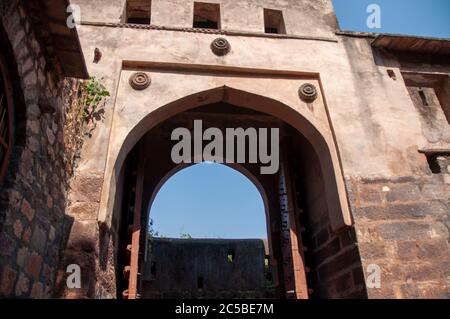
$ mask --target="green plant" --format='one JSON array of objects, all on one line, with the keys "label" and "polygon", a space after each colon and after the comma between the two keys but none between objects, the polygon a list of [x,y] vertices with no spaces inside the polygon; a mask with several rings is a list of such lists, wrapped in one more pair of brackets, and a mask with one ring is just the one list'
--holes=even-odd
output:
[{"label": "green plant", "polygon": [[192,239],[192,236],[190,234],[186,233],[182,233],[181,235],[180,233],[180,238],[183,239]]},{"label": "green plant", "polygon": [[98,119],[100,109],[99,108],[100,104],[105,98],[110,96],[109,91],[94,77],[90,77],[89,81],[84,81],[80,84],[79,93],[79,100],[81,103],[81,111],[80,116],[82,120],[88,122],[94,118]]},{"label": "green plant", "polygon": [[156,231],[155,231],[153,227],[154,223],[153,219],[150,219],[148,231],[149,238],[152,238],[159,237],[159,233]]},{"label": "green plant", "polygon": [[65,110],[64,117],[64,148],[65,146],[64,158],[66,169],[68,176],[72,175],[77,164],[85,139],[91,137],[93,132],[96,128],[98,122],[104,119],[106,99],[110,94],[103,84],[93,76],[87,80],[73,80],[65,79],[63,85]]}]

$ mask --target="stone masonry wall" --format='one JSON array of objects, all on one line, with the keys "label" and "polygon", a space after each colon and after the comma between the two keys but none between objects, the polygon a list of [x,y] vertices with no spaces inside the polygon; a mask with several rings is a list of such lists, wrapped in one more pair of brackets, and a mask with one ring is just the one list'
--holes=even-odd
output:
[{"label": "stone masonry wall", "polygon": [[311,263],[310,285],[313,290],[311,298],[318,299],[363,298],[367,298],[366,287],[363,274],[360,255],[354,229],[350,228],[339,234],[332,231],[326,216],[324,216],[317,222],[309,227],[313,230],[313,237],[309,239],[310,247],[308,247],[307,257]]},{"label": "stone masonry wall", "polygon": [[263,240],[253,239],[241,240],[201,239],[168,239],[154,238],[149,241],[148,259],[142,269],[142,278],[144,286],[141,292],[143,298],[175,298],[216,298],[228,295],[234,297],[245,298],[259,296],[273,297],[265,287],[265,269],[264,265],[265,251]]},{"label": "stone masonry wall", "polygon": [[431,175],[427,177],[410,177],[394,179],[358,179],[348,180],[348,184],[357,234],[364,270],[371,264],[377,264],[381,269],[381,288],[367,289],[370,298],[450,298],[450,256],[448,248],[450,221],[449,197],[450,191],[450,185],[444,183],[441,175]]},{"label": "stone masonry wall", "polygon": [[63,90],[67,82],[63,81],[59,68],[54,59],[49,59],[48,52],[36,34],[30,18],[31,13],[26,10],[21,1],[10,1],[2,7],[1,27],[5,30],[9,43],[5,43],[9,48],[17,65],[17,73],[22,92],[14,92],[16,100],[24,99],[26,114],[16,114],[16,119],[20,116],[27,118],[24,127],[15,127],[16,135],[23,134],[25,139],[21,144],[17,138],[13,151],[12,160],[5,183],[0,189],[0,228],[0,297],[13,298],[51,298],[54,287],[56,270],[58,264],[63,233],[66,180],[64,160],[63,127]]},{"label": "stone masonry wall", "polygon": [[311,299],[317,299],[328,298],[332,299],[345,298],[367,298],[363,272],[354,227],[348,227],[337,232],[331,228],[329,209],[324,198],[325,190],[325,183],[317,155],[312,151],[307,152],[309,146],[300,144],[293,144],[293,148],[297,150],[292,163],[293,173],[297,190],[297,204],[301,207],[300,223],[303,227],[302,240],[305,247],[305,264],[307,268],[307,280]]}]

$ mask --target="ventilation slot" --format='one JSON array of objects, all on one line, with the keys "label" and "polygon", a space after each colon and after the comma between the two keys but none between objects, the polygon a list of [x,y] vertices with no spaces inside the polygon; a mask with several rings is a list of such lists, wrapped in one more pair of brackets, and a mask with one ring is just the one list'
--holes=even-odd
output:
[{"label": "ventilation slot", "polygon": [[420,97],[423,105],[426,106],[430,105],[429,104],[427,100],[427,98],[423,89],[420,88],[418,91]]},{"label": "ventilation slot", "polygon": [[235,253],[234,251],[230,249],[228,252],[227,257],[227,262],[230,263],[234,263],[235,257]]},{"label": "ventilation slot", "polygon": [[198,277],[197,280],[197,288],[200,290],[204,289],[204,281],[203,277]]}]

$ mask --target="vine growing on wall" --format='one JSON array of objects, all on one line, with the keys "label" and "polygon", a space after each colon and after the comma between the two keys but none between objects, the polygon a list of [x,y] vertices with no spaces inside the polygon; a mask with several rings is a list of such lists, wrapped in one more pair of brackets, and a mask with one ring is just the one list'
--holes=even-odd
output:
[{"label": "vine growing on wall", "polygon": [[65,90],[67,91],[65,95],[67,99],[66,103],[64,135],[66,171],[69,175],[72,175],[76,165],[76,161],[80,156],[81,149],[86,138],[90,138],[97,125],[97,122],[102,121],[104,117],[106,99],[110,96],[109,92],[99,79],[91,76],[88,80],[76,81],[68,81]]}]

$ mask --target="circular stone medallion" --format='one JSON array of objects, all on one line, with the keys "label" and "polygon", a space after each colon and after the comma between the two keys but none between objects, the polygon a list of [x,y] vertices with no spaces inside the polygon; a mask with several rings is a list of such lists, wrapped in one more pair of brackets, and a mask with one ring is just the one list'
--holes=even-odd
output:
[{"label": "circular stone medallion", "polygon": [[223,56],[229,53],[231,49],[230,43],[225,39],[223,38],[216,38],[211,44],[211,49],[213,52],[215,54],[219,56]]},{"label": "circular stone medallion", "polygon": [[318,94],[316,88],[313,84],[307,83],[301,86],[299,90],[299,94],[301,99],[306,102],[312,102],[316,99]]},{"label": "circular stone medallion", "polygon": [[136,90],[143,90],[149,87],[151,83],[151,81],[150,76],[143,72],[137,72],[135,73],[134,73],[130,76],[129,83],[132,88]]}]

